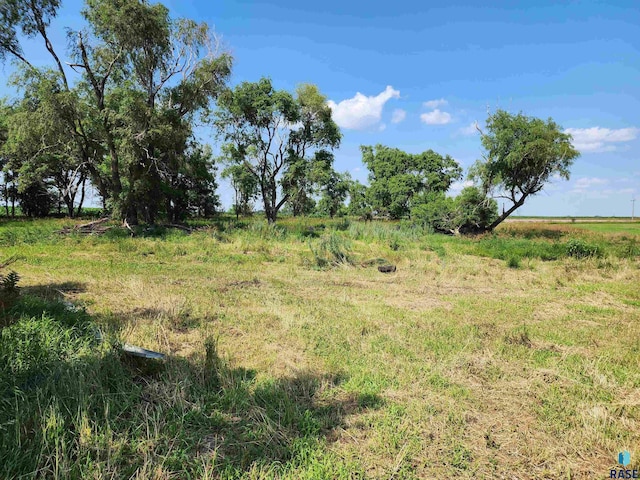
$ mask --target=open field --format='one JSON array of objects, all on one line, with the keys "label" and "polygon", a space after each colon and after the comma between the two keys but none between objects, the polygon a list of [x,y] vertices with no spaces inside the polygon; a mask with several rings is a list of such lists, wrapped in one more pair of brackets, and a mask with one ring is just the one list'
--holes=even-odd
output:
[{"label": "open field", "polygon": [[[633,468],[640,467],[640,241],[638,224],[607,224],[605,231],[588,224],[508,223],[495,234],[470,239],[432,235],[407,225],[319,219],[285,220],[273,228],[256,219],[237,224],[230,220],[191,234],[175,230],[153,229],[133,238],[115,229],[100,237],[62,236],[55,233],[67,220],[0,222],[0,259],[18,254],[23,300],[12,312],[15,323],[3,330],[0,349],[0,478],[253,478],[608,478],[619,450],[630,450]],[[130,363],[110,346],[122,341],[170,354],[165,366],[157,370]],[[56,301],[61,298],[86,308],[87,313],[67,311]],[[108,342],[97,346],[92,325],[100,326]],[[379,273],[376,264],[397,264],[396,273]]]}]

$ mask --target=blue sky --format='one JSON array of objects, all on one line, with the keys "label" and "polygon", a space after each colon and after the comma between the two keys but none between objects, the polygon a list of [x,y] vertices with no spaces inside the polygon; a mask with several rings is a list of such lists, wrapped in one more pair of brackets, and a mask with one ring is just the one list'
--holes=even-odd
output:
[{"label": "blue sky", "polygon": [[[367,173],[361,164],[359,146],[381,143],[415,153],[429,149],[455,157],[466,169],[481,155],[481,148],[473,123],[483,124],[489,110],[500,108],[554,120],[571,132],[582,155],[573,165],[571,180],[554,182],[517,212],[522,215],[630,215],[632,196],[640,197],[640,10],[636,1],[492,2],[487,6],[477,2],[367,2],[327,0],[323,2],[166,0],[173,15],[210,22],[235,58],[233,83],[270,76],[277,88],[293,90],[300,82],[316,83],[329,100],[344,136],[341,148],[336,153],[336,167],[365,182]],[[54,25],[57,39],[64,41],[63,26],[81,26],[78,0],[64,0],[61,15]],[[230,189],[223,183],[220,190],[225,204],[230,204]],[[12,68],[8,64],[0,72],[0,83],[4,84]],[[33,45],[30,54],[39,55]]]}]

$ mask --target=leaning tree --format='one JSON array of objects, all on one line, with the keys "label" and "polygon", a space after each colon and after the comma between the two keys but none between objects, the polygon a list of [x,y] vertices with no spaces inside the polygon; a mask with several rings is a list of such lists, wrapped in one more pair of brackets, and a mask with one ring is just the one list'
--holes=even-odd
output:
[{"label": "leaning tree", "polygon": [[523,204],[527,198],[540,192],[555,175],[568,180],[570,174],[569,167],[580,154],[571,143],[572,136],[563,132],[561,127],[550,118],[546,121],[519,113],[514,115],[502,110],[498,110],[487,118],[486,131],[481,131],[481,141],[485,152],[482,160],[478,160],[471,170],[470,177],[480,184],[485,194],[497,198],[502,198],[511,202],[511,206],[490,223],[485,226],[484,230],[491,231]]}]

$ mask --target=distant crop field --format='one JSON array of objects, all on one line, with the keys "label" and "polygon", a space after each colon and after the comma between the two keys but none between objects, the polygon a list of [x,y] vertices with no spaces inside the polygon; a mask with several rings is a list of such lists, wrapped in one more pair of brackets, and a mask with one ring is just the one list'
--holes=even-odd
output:
[{"label": "distant crop field", "polygon": [[571,224],[573,228],[576,228],[588,230],[596,232],[611,233],[627,233],[636,235],[640,234],[640,222],[604,222],[600,223],[590,222],[575,222],[577,223]]},{"label": "distant crop field", "polygon": [[[260,219],[226,219],[213,223],[197,222],[197,231],[140,227],[135,238],[116,226],[99,237],[57,233],[69,220],[0,221],[0,256],[19,258],[11,267],[21,275],[21,299],[8,314],[0,339],[0,478],[39,476],[53,478],[469,478],[608,478],[619,451],[629,450],[636,469],[640,442],[640,253],[637,224],[511,222],[494,234],[468,238],[435,235],[403,223],[363,222],[346,219],[289,219],[270,227]],[[166,363],[152,367],[128,360],[116,347],[123,341],[167,354]],[[378,272],[380,265],[395,265],[393,273]],[[101,329],[105,342],[97,343],[94,328]]]}]

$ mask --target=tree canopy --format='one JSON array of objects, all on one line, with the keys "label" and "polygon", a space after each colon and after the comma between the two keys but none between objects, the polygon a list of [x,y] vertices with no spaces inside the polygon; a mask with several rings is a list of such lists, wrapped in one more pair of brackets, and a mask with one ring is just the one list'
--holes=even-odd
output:
[{"label": "tree canopy", "polygon": [[387,147],[382,145],[373,146],[361,146],[362,161],[370,171],[369,178],[370,185],[367,192],[367,197],[372,209],[381,215],[387,215],[395,219],[409,216],[416,197],[435,192],[446,192],[454,181],[461,177],[462,169],[455,160],[448,155],[443,156],[431,150],[418,154],[411,154],[396,148]]},{"label": "tree canopy", "polygon": [[[18,83],[26,94],[17,111],[27,120],[21,123],[27,128],[10,143],[16,158],[30,159],[36,163],[58,163],[54,170],[58,173],[63,163],[67,165],[66,178],[72,170],[81,178],[89,178],[113,213],[133,224],[141,217],[152,224],[161,212],[171,219],[182,218],[191,207],[182,200],[192,198],[176,190],[177,185],[201,182],[211,184],[209,173],[198,179],[192,175],[204,174],[203,165],[211,165],[211,160],[201,163],[203,150],[194,146],[194,122],[198,113],[209,107],[223,88],[230,74],[231,56],[218,50],[215,36],[206,24],[187,19],[173,19],[164,5],[130,0],[87,0],[82,14],[87,28],[69,32],[71,44],[69,61],[63,62],[59,52],[65,48],[51,43],[48,30],[51,19],[56,16],[59,4],[58,0],[37,0],[26,2],[8,0],[0,5],[0,59],[13,58],[21,67],[20,77],[29,81]],[[21,36],[41,38],[53,62],[52,68],[36,68],[29,60],[21,44]],[[34,152],[32,142],[34,135],[38,137],[38,150]],[[81,75],[70,75],[70,68]],[[200,166],[188,164],[200,160]],[[17,116],[13,125],[21,124]]]},{"label": "tree canopy", "polygon": [[524,203],[527,198],[540,192],[554,176],[569,179],[569,169],[573,162],[580,154],[572,145],[570,135],[563,132],[560,126],[551,119],[546,121],[532,117],[528,117],[521,113],[511,114],[503,110],[498,110],[487,118],[486,129],[481,135],[481,142],[485,152],[482,160],[477,161],[470,173],[470,177],[479,183],[486,195],[509,200],[513,204],[487,226],[486,230],[492,230]]},{"label": "tree canopy", "polygon": [[220,96],[218,109],[215,114],[213,122],[225,143],[224,151],[228,163],[242,165],[256,179],[262,200],[265,215],[269,223],[275,222],[279,211],[287,202],[300,201],[300,197],[308,195],[317,178],[322,178],[318,171],[326,170],[334,161],[330,151],[339,146],[341,135],[338,127],[333,120],[325,98],[314,85],[303,85],[298,88],[295,95],[283,90],[276,90],[268,77],[255,82],[244,82]]}]

